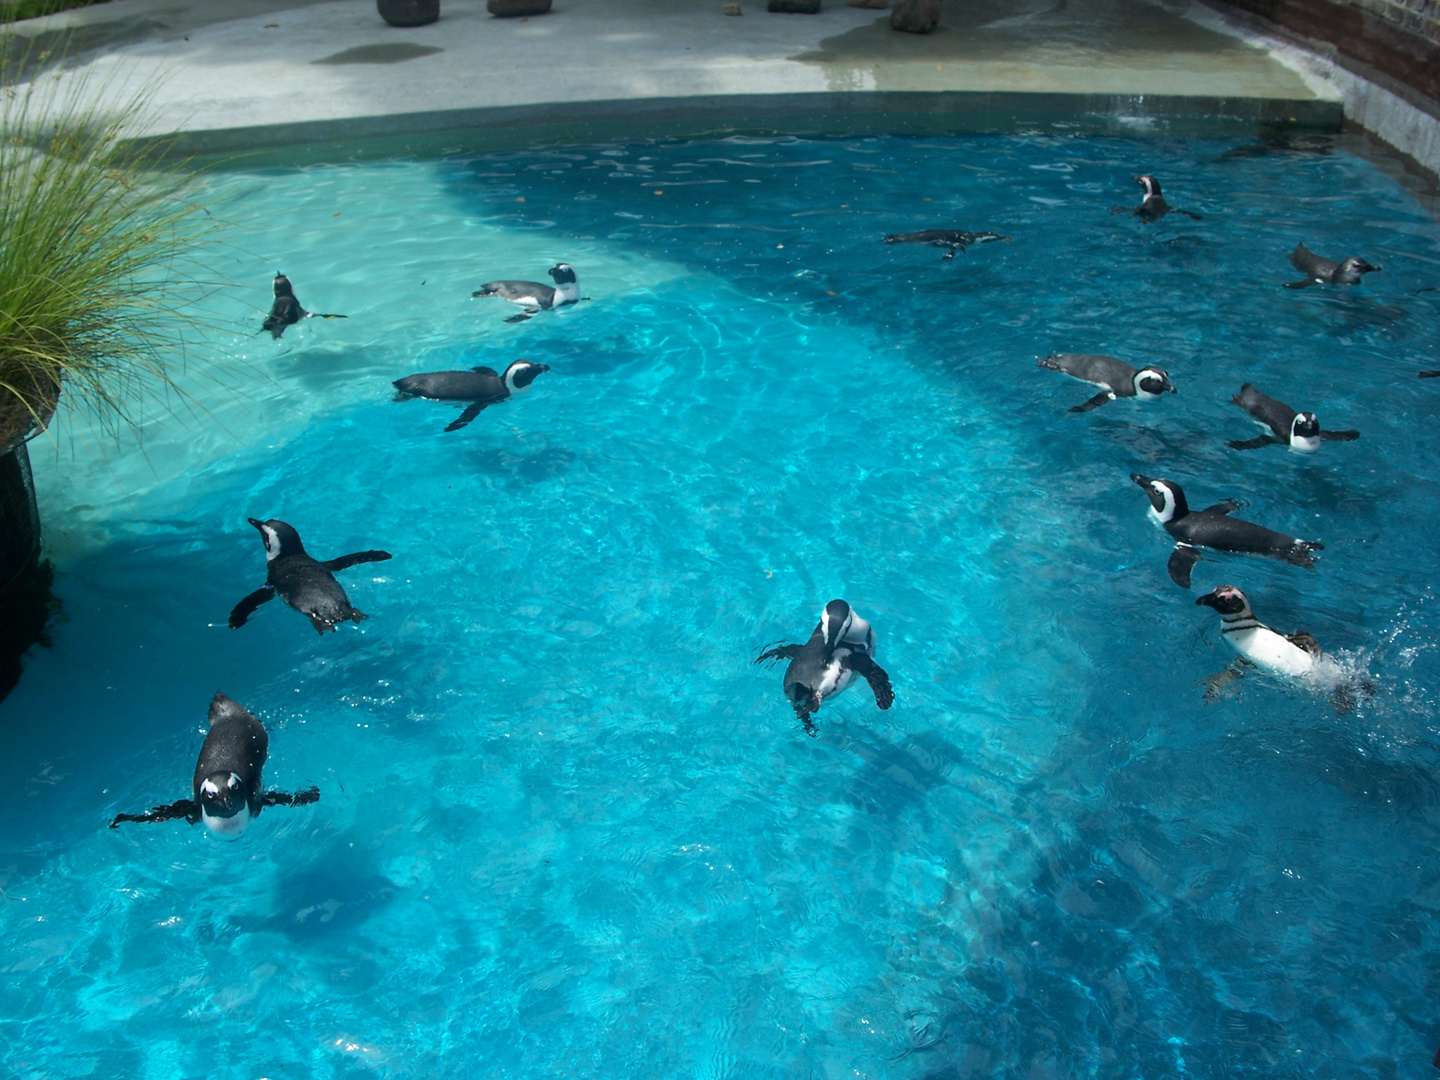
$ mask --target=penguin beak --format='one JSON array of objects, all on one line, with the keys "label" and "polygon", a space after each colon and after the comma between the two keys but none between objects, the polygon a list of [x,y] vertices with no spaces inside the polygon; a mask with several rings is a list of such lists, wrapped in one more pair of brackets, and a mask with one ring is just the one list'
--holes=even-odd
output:
[{"label": "penguin beak", "polygon": [[1146,487],[1154,481],[1150,478],[1138,473],[1131,473],[1130,478],[1133,482],[1142,487]]},{"label": "penguin beak", "polygon": [[1217,602],[1216,592],[1213,591],[1196,599],[1194,603],[1197,605],[1209,606],[1213,608],[1217,607],[1216,600]]},{"label": "penguin beak", "polygon": [[264,523],[252,517],[247,517],[247,522],[258,530],[262,528]]},{"label": "penguin beak", "polygon": [[1167,378],[1163,383],[1163,388],[1174,394],[1178,393],[1177,389]]}]

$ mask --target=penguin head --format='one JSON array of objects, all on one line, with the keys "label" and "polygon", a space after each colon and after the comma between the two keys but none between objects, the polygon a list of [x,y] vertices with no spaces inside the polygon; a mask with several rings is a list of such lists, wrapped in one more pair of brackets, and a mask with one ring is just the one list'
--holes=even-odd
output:
[{"label": "penguin head", "polygon": [[1144,189],[1144,199],[1148,199],[1161,196],[1162,192],[1159,182],[1154,176],[1146,174],[1139,174],[1132,177],[1133,180],[1141,185]]},{"label": "penguin head", "polygon": [[1211,592],[1196,599],[1195,605],[1210,606],[1223,616],[1251,616],[1250,608],[1245,594],[1237,587],[1228,584],[1219,586]]},{"label": "penguin head", "polygon": [[251,817],[246,791],[240,777],[233,772],[221,771],[206,776],[199,786],[199,798],[202,822],[211,833],[225,839],[235,839],[247,828]]},{"label": "penguin head", "polygon": [[304,553],[303,545],[297,531],[289,524],[277,519],[271,519],[263,522],[254,518],[247,518],[248,522],[260,532],[266,548],[267,563],[281,557]]},{"label": "penguin head", "polygon": [[820,624],[820,629],[825,639],[827,648],[833,651],[838,645],[850,628],[854,617],[852,609],[845,600],[837,599],[829,602],[822,613]]},{"label": "penguin head", "polygon": [[1318,450],[1321,442],[1321,431],[1317,415],[1312,412],[1298,412],[1292,420],[1289,443],[1292,448],[1312,452]]},{"label": "penguin head", "polygon": [[534,380],[541,374],[550,370],[547,364],[535,364],[525,360],[516,360],[507,367],[503,377],[506,387],[510,393],[514,394],[527,389]]},{"label": "penguin head", "polygon": [[561,263],[553,267],[548,272],[556,285],[573,284],[577,279],[574,269],[569,264]]},{"label": "penguin head", "polygon": [[1151,502],[1151,513],[1162,523],[1166,523],[1189,512],[1183,492],[1178,485],[1166,480],[1150,478],[1138,473],[1131,473],[1130,478],[1145,491]]},{"label": "penguin head", "polygon": [[273,290],[275,298],[289,298],[294,299],[294,294],[292,285],[288,277],[281,273],[277,272],[273,282]]},{"label": "penguin head", "polygon": [[1134,378],[1134,389],[1137,396],[1151,398],[1158,397],[1167,391],[1173,393],[1177,392],[1175,387],[1168,378],[1168,374],[1162,369],[1154,367],[1147,367],[1137,372]]},{"label": "penguin head", "polygon": [[1335,280],[1343,283],[1354,284],[1359,282],[1363,274],[1371,272],[1379,272],[1381,268],[1359,257],[1351,256],[1343,260],[1339,265],[1335,274]]}]

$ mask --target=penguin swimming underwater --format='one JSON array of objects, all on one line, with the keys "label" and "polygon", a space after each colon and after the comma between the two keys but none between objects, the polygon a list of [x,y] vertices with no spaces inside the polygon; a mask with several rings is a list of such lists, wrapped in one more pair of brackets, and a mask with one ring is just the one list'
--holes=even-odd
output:
[{"label": "penguin swimming underwater", "polygon": [[266,805],[311,805],[321,797],[315,786],[298,792],[263,791],[262,770],[268,754],[268,736],[262,723],[246,709],[222,693],[217,693],[209,706],[209,728],[199,754],[192,783],[192,798],[156,807],[143,814],[118,814],[108,827],[117,828],[121,822],[155,822],[184,817],[191,825],[202,822],[210,833],[224,839],[235,840]]},{"label": "penguin swimming underwater", "polygon": [[1359,431],[1321,431],[1317,415],[1312,412],[1298,412],[1289,406],[1258,391],[1252,384],[1246,383],[1232,399],[1232,403],[1245,410],[1258,422],[1271,430],[1274,434],[1241,441],[1229,441],[1226,445],[1239,450],[1247,450],[1275,443],[1284,444],[1296,450],[1311,452],[1318,450],[1322,440],[1335,441],[1352,441],[1360,437]]},{"label": "penguin swimming underwater", "polygon": [[1200,511],[1190,511],[1182,489],[1176,483],[1132,473],[1129,478],[1145,491],[1152,504],[1151,513],[1178,542],[1167,563],[1170,578],[1183,588],[1190,588],[1192,567],[1200,558],[1199,546],[1225,551],[1262,555],[1305,567],[1313,567],[1312,551],[1324,549],[1322,543],[1300,540],[1227,515],[1240,506],[1235,500],[1228,500]]},{"label": "penguin swimming underwater", "polygon": [[449,432],[463,428],[476,418],[482,410],[526,390],[539,375],[550,370],[549,366],[518,359],[510,364],[502,377],[489,367],[477,367],[467,371],[443,371],[408,376],[393,382],[398,392],[395,400],[402,401],[417,397],[442,401],[465,401],[471,404],[443,430]]},{"label": "penguin swimming underwater", "polygon": [[331,575],[356,564],[389,560],[392,554],[378,550],[357,552],[324,562],[317,561],[307,554],[297,531],[287,523],[274,519],[263,522],[249,517],[248,523],[259,530],[266,548],[267,584],[241,600],[230,613],[229,625],[233,630],[241,627],[258,607],[279,595],[287,605],[307,616],[319,634],[334,630],[338,622],[366,620],[367,616],[350,605],[347,595]]},{"label": "penguin swimming underwater", "polygon": [[1372,272],[1379,272],[1381,268],[1355,256],[1348,257],[1338,263],[1315,254],[1307,249],[1303,243],[1297,243],[1296,247],[1287,258],[1295,268],[1306,275],[1305,280],[1284,284],[1287,289],[1299,289],[1318,284],[1342,284],[1355,285],[1361,283],[1362,275]]},{"label": "penguin swimming underwater", "polygon": [[540,311],[578,303],[580,299],[575,271],[569,264],[559,263],[548,271],[555,284],[553,288],[538,282],[506,280],[488,282],[472,294],[472,298],[495,296],[523,307],[524,311],[503,321],[510,323],[523,322]]},{"label": "penguin swimming underwater", "polygon": [[289,277],[277,272],[273,284],[274,299],[271,311],[262,325],[262,331],[269,331],[274,339],[280,339],[286,328],[297,323],[304,318],[319,318],[326,319],[347,318],[348,316],[332,314],[312,313],[303,309],[294,293]]},{"label": "penguin swimming underwater", "polygon": [[910,233],[891,234],[884,237],[883,242],[888,245],[899,243],[920,243],[946,249],[946,253],[941,261],[953,259],[957,252],[963,252],[972,244],[997,241],[1010,242],[1011,238],[987,231],[978,233],[966,231],[936,229]]},{"label": "penguin swimming underwater", "polygon": [[873,659],[876,638],[873,628],[844,601],[839,599],[828,602],[815,629],[805,644],[786,644],[763,651],[754,662],[790,660],[783,679],[783,689],[809,736],[818,734],[810,716],[821,707],[822,702],[847,688],[857,672],[869,683],[879,709],[889,709],[895,698],[888,675]]},{"label": "penguin swimming underwater", "polygon": [[1120,397],[1158,398],[1166,391],[1177,393],[1165,370],[1150,366],[1138,370],[1116,358],[1094,354],[1053,354],[1037,361],[1039,367],[1059,371],[1083,381],[1102,387],[1102,392],[1083,403],[1068,409],[1073,413],[1089,411]]},{"label": "penguin swimming underwater", "polygon": [[1153,175],[1142,174],[1131,177],[1145,189],[1141,204],[1135,207],[1115,206],[1110,209],[1112,213],[1128,212],[1140,218],[1142,222],[1148,224],[1159,220],[1172,211],[1199,220],[1203,219],[1201,214],[1170,206],[1164,198],[1158,181]]}]

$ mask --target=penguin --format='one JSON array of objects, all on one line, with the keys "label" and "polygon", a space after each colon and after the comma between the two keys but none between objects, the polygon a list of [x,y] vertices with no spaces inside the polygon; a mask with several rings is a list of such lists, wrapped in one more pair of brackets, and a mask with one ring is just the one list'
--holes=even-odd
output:
[{"label": "penguin", "polygon": [[1322,440],[1337,441],[1353,441],[1360,437],[1359,431],[1321,431],[1316,413],[1310,412],[1297,412],[1289,406],[1260,392],[1252,384],[1246,383],[1232,399],[1232,403],[1246,411],[1261,425],[1269,428],[1274,433],[1242,441],[1229,441],[1226,445],[1238,450],[1252,449],[1274,443],[1285,444],[1297,451],[1313,452],[1319,449]]},{"label": "penguin", "polygon": [[262,769],[268,753],[268,736],[262,723],[246,709],[223,693],[217,693],[209,706],[209,728],[199,753],[192,783],[192,798],[156,807],[143,814],[118,814],[108,827],[115,829],[123,822],[157,822],[183,817],[191,824],[202,823],[211,834],[226,840],[236,840],[265,806],[279,805],[296,806],[316,803],[321,795],[316,786],[293,793],[263,790]]},{"label": "penguin", "polygon": [[1158,181],[1153,175],[1144,174],[1131,177],[1144,188],[1144,195],[1141,203],[1137,207],[1117,206],[1111,208],[1112,213],[1128,212],[1140,218],[1142,222],[1148,224],[1158,221],[1170,212],[1180,213],[1196,220],[1202,220],[1201,214],[1170,206],[1164,198]]},{"label": "penguin", "polygon": [[844,600],[836,599],[827,604],[815,629],[806,643],[781,645],[764,650],[753,662],[790,660],[783,681],[783,690],[808,734],[813,737],[819,734],[810,716],[821,707],[822,701],[847,689],[857,672],[869,683],[879,709],[888,710],[895,699],[888,675],[874,660],[875,632],[868,622],[856,614]]},{"label": "penguin", "polygon": [[326,319],[347,318],[348,316],[332,314],[312,313],[303,309],[295,295],[289,277],[277,272],[273,282],[274,299],[270,313],[262,324],[262,331],[269,331],[275,340],[281,338],[286,328],[297,323],[304,318],[319,318]]},{"label": "penguin", "polygon": [[1304,676],[1314,672],[1322,651],[1313,636],[1304,632],[1285,635],[1260,622],[1255,618],[1245,594],[1234,585],[1221,585],[1211,592],[1196,599],[1194,604],[1213,607],[1222,619],[1222,636],[1243,658],[1270,672],[1290,676]]},{"label": "penguin", "polygon": [[386,551],[372,550],[354,553],[323,562],[315,560],[307,554],[297,531],[287,523],[273,518],[264,522],[248,517],[247,522],[259,531],[266,548],[267,584],[246,597],[235,606],[229,617],[229,627],[238,630],[258,607],[278,595],[288,605],[308,617],[319,634],[334,630],[336,624],[347,620],[362,621],[368,617],[350,605],[347,595],[331,575],[356,564],[389,560],[393,556]]},{"label": "penguin", "polygon": [[966,231],[936,229],[910,233],[891,234],[884,237],[883,242],[888,245],[899,243],[920,243],[946,249],[946,253],[942,257],[942,261],[953,259],[957,252],[963,252],[972,244],[997,241],[1010,242],[1011,238],[987,231],[978,233]]},{"label": "penguin", "polygon": [[523,322],[542,310],[547,310],[577,303],[580,299],[575,271],[569,264],[559,263],[548,271],[555,284],[554,288],[537,282],[506,280],[488,282],[472,294],[472,298],[496,296],[523,307],[524,311],[505,320],[509,323]]},{"label": "penguin", "polygon": [[1070,408],[1068,412],[1077,413],[1093,410],[1119,397],[1159,398],[1164,392],[1178,393],[1165,370],[1150,366],[1138,370],[1116,358],[1094,354],[1054,354],[1037,360],[1039,367],[1064,373],[1080,380],[1102,387],[1102,392],[1081,404]]},{"label": "penguin", "polygon": [[1305,280],[1284,284],[1286,288],[1299,289],[1318,284],[1340,284],[1355,285],[1361,283],[1362,275],[1372,272],[1379,272],[1382,268],[1355,256],[1347,257],[1337,264],[1308,250],[1303,243],[1297,243],[1296,248],[1288,256],[1289,262],[1306,276]]},{"label": "penguin", "polygon": [[1422,371],[1418,373],[1418,378],[1423,379],[1427,379],[1440,377],[1440,370],[1430,370],[1426,371]]},{"label": "penguin", "polygon": [[434,400],[470,402],[469,406],[443,430],[450,432],[465,427],[485,408],[526,390],[539,375],[550,370],[547,365],[518,360],[510,364],[502,377],[489,367],[476,367],[468,371],[445,371],[411,375],[392,382],[398,391],[395,401],[403,401],[418,397]]},{"label": "penguin", "polygon": [[1294,538],[1228,515],[1240,507],[1238,502],[1230,500],[1199,511],[1190,512],[1183,490],[1173,482],[1132,473],[1129,478],[1145,491],[1152,505],[1151,513],[1178,542],[1166,566],[1170,576],[1182,588],[1190,588],[1192,567],[1200,558],[1198,548],[1202,546],[1226,551],[1263,555],[1304,567],[1313,567],[1312,552],[1323,549],[1324,544]]}]

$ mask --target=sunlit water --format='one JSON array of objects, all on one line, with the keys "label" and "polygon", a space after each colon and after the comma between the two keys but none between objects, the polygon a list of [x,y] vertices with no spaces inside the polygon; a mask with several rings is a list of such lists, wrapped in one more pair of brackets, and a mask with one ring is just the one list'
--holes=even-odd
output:
[{"label": "sunlit water", "polygon": [[[1440,1028],[1437,700],[1437,383],[1415,379],[1439,354],[1440,230],[1396,184],[1348,153],[1224,158],[1235,143],[1012,138],[677,141],[209,176],[202,197],[215,217],[239,223],[213,258],[232,332],[202,343],[196,359],[225,361],[242,397],[196,383],[205,411],[100,448],[66,415],[33,453],[63,616],[0,711],[0,1073],[22,1077],[1349,1077],[1427,1077]],[[179,822],[106,829],[110,816],[186,796],[209,699],[223,688],[271,730],[270,787],[320,786],[317,806],[270,810],[234,845]],[[756,654],[767,642],[803,639],[835,595],[873,620],[898,701],[880,713],[862,683],[824,706],[808,739]],[[1321,693],[1251,671],[1207,703],[1204,682],[1232,658],[1198,595],[1228,580],[1277,628],[1307,629],[1375,694],[1344,715]],[[1316,568],[1211,554],[1183,592],[1164,573],[1169,547],[1130,471],[1175,479],[1197,507],[1236,496],[1246,518],[1327,544]],[[279,603],[229,631],[229,607],[264,581],[263,549],[246,515],[291,521],[318,558],[379,546],[395,556],[340,575],[366,622],[324,637]],[[530,392],[445,435],[458,406],[392,401],[391,378],[522,357],[551,365]],[[1068,415],[1093,390],[1034,364],[1050,351],[1099,351],[1168,368],[1179,396]],[[1245,381],[1364,437],[1311,455],[1226,449],[1256,429],[1228,399]],[[492,277],[534,277],[562,258],[576,266],[585,303],[513,325],[502,302],[468,297]],[[1356,289],[1282,290],[1296,241],[1335,258],[1358,253],[1384,268]],[[289,273],[305,306],[350,317],[256,337],[275,270]],[[882,245],[883,234],[937,225],[1012,236],[945,261],[935,248]],[[1157,172],[1173,204],[1205,214],[1147,226],[1109,207],[1137,202],[1136,171]]]}]

